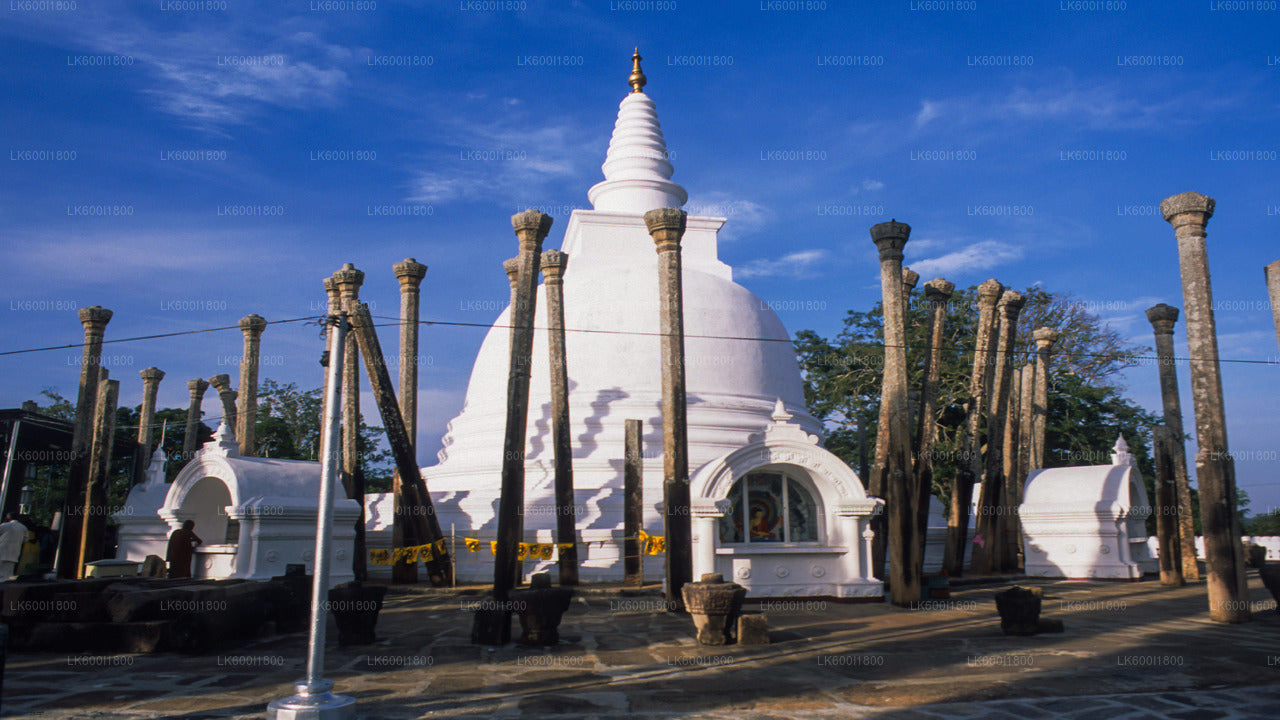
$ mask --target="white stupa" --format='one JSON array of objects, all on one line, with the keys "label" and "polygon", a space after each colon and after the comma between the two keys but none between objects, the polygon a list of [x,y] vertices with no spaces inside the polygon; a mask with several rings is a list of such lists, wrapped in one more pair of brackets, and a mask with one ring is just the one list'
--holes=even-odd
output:
[{"label": "white stupa", "polygon": [[[593,210],[575,210],[568,221],[561,248],[569,257],[563,283],[577,523],[582,541],[580,574],[584,580],[621,580],[622,493],[625,419],[641,419],[644,424],[644,486],[645,528],[650,534],[662,535],[662,419],[657,254],[642,215],[653,208],[684,206],[687,191],[671,180],[673,172],[653,101],[642,90],[645,82],[636,53],[630,92],[621,103],[603,168],[604,180],[587,191]],[[766,303],[732,280],[732,269],[717,257],[717,233],[727,219],[689,215],[682,243],[689,459],[690,472],[761,440],[783,411],[789,424],[812,435],[820,434],[820,425],[806,410],[797,361],[788,331]],[[478,352],[462,412],[449,423],[437,464],[422,471],[445,532],[488,539],[496,533],[506,411],[510,329],[509,308],[497,318]],[[546,297],[538,290],[528,427],[524,540],[552,543],[555,523]],[[459,542],[458,578],[492,581],[492,557],[488,552],[466,553]],[[384,498],[371,505],[371,538],[385,528],[391,504]],[[645,558],[646,577],[662,578],[662,556]],[[851,493],[836,500],[866,500],[855,477]],[[505,280],[496,264],[491,279],[496,284]]]}]

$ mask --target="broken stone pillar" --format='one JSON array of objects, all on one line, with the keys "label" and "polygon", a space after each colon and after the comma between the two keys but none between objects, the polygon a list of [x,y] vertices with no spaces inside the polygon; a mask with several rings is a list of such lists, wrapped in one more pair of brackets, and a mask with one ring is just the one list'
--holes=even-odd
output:
[{"label": "broken stone pillar", "polygon": [[969,400],[962,441],[962,450],[952,483],[943,571],[951,577],[960,577],[963,572],[970,510],[974,485],[981,474],[981,431],[987,397],[988,373],[994,353],[996,306],[1004,287],[994,279],[989,279],[977,287],[979,314],[975,335],[974,359],[969,390]]},{"label": "broken stone pillar", "polygon": [[231,387],[229,374],[218,374],[210,378],[209,383],[217,392],[223,408],[223,424],[233,432],[237,426],[237,409],[236,405],[237,391]]},{"label": "broken stone pillar", "polygon": [[1280,341],[1280,259],[1264,267],[1264,273],[1269,293],[1270,303],[1273,313],[1273,317],[1277,335],[1278,341]]},{"label": "broken stone pillar", "polygon": [[524,505],[525,458],[530,381],[534,330],[533,325],[536,302],[537,279],[540,269],[542,246],[552,224],[552,218],[533,209],[512,216],[511,221],[520,247],[516,298],[510,315],[512,324],[506,422],[497,533],[497,550],[494,563],[494,598],[505,602],[515,581],[518,559],[518,545],[521,539],[521,516]]},{"label": "broken stone pillar", "polygon": [[1162,215],[1175,229],[1178,246],[1191,368],[1191,379],[1198,448],[1196,463],[1208,578],[1207,582],[1211,617],[1219,621],[1235,623],[1251,620],[1249,598],[1237,508],[1234,466],[1228,448],[1217,340],[1205,239],[1205,227],[1214,210],[1215,200],[1198,193],[1188,192],[1166,198],[1161,204]]},{"label": "broken stone pillar", "polygon": [[116,408],[118,403],[119,380],[108,380],[108,370],[99,367],[100,377],[94,416],[94,435],[90,466],[90,482],[83,510],[84,519],[78,567],[83,578],[85,563],[102,559],[106,518],[108,514],[107,493],[113,457]]},{"label": "broken stone pillar", "polygon": [[643,546],[640,540],[640,533],[643,529],[643,488],[642,419],[626,419],[625,424],[624,447],[624,585],[630,587],[639,587],[643,585]]},{"label": "broken stone pillar", "polygon": [[139,372],[143,383],[143,396],[141,406],[137,441],[140,446],[139,451],[144,461],[138,465],[144,469],[149,461],[152,453],[151,439],[159,384],[166,374],[156,367],[148,367]]},{"label": "broken stone pillar", "polygon": [[1146,314],[1153,328],[1162,399],[1164,426],[1169,434],[1169,461],[1175,481],[1175,495],[1177,503],[1176,517],[1180,547],[1181,572],[1184,581],[1198,580],[1200,576],[1196,553],[1194,523],[1185,450],[1185,441],[1172,335],[1179,313],[1178,309],[1162,303],[1147,309]]},{"label": "broken stone pillar", "polygon": [[94,432],[93,420],[97,403],[101,349],[106,326],[112,318],[113,312],[97,305],[78,310],[78,316],[83,326],[84,338],[80,383],[75,414],[69,476],[62,514],[64,524],[60,544],[58,576],[64,578],[77,578],[81,568],[76,564],[79,557],[79,544],[83,526],[82,512],[91,478],[90,469]]},{"label": "broken stone pillar", "polygon": [[1025,301],[1022,295],[1012,290],[1007,290],[1002,294],[997,308],[1000,316],[998,348],[994,361],[994,375],[991,387],[991,407],[988,417],[985,468],[980,487],[976,524],[976,534],[971,567],[975,572],[986,573],[998,569],[1004,540],[996,533],[998,515],[1003,509],[1001,502],[1004,486],[1004,428],[1008,415],[1013,366],[1013,352],[1016,335],[1017,318]]},{"label": "broken stone pillar", "polygon": [[930,327],[928,339],[928,350],[925,358],[924,377],[917,425],[914,469],[918,486],[916,509],[917,532],[919,540],[917,554],[922,568],[927,535],[929,502],[932,495],[933,473],[932,451],[937,434],[937,399],[941,373],[941,353],[944,340],[948,303],[954,289],[954,283],[938,278],[925,283],[924,290],[930,313]]},{"label": "broken stone pillar", "polygon": [[199,426],[202,414],[201,406],[203,397],[209,386],[208,382],[202,379],[194,379],[187,382],[190,394],[189,406],[186,421],[182,455],[180,464],[184,465],[192,459],[198,446],[198,438]]},{"label": "broken stone pillar", "polygon": [[557,542],[559,564],[559,581],[561,585],[576,585],[578,581],[575,508],[566,349],[566,333],[564,323],[563,277],[570,256],[553,248],[542,253],[541,268],[545,281],[545,296],[547,304],[548,342],[550,361],[552,432],[554,452],[554,486],[556,502]]},{"label": "broken stone pillar", "polygon": [[1002,474],[1004,483],[999,495],[999,511],[995,517],[995,528],[1000,554],[995,560],[998,569],[1005,572],[1017,570],[1019,549],[1017,541],[1019,536],[1016,516],[1020,483],[1017,473],[1019,462],[1018,450],[1019,446],[1021,397],[1023,392],[1032,393],[1033,387],[1022,388],[1022,370],[1015,368],[1010,358],[1010,387],[1004,425]]},{"label": "broken stone pillar", "polygon": [[[400,284],[400,338],[399,402],[406,433],[416,459],[419,328],[420,285],[428,268],[411,257],[393,265],[393,271]],[[407,547],[406,538],[405,495],[399,470],[393,474],[393,548]],[[417,563],[401,562],[392,564],[392,578],[394,582],[407,583],[417,582]]]},{"label": "broken stone pillar", "polygon": [[1059,332],[1047,327],[1036,328],[1033,334],[1037,352],[1034,397],[1033,395],[1031,449],[1032,447],[1031,467],[1037,469],[1044,468],[1046,452],[1045,441],[1047,426],[1048,379],[1050,358],[1053,346],[1059,337]]},{"label": "broken stone pillar", "polygon": [[[360,512],[356,522],[353,561],[353,573],[357,581],[365,581],[367,574],[367,564],[365,536],[365,510],[364,506],[365,482],[359,449],[359,428],[361,416],[359,399],[360,391],[359,379],[360,363],[356,334],[352,332],[346,335],[344,347],[341,408],[343,423],[341,450],[343,484],[349,498],[359,502]],[[359,302],[359,290],[366,275],[349,262],[331,276],[338,293],[338,307],[349,314],[354,313]]]},{"label": "broken stone pillar", "polygon": [[692,581],[692,533],[690,488],[689,484],[682,278],[681,242],[686,226],[686,212],[676,208],[660,208],[644,213],[646,227],[655,243],[658,259],[661,348],[663,390],[662,405],[664,449],[664,503],[666,548],[666,597],[669,608],[684,610],[683,586]]},{"label": "broken stone pillar", "polygon": [[886,461],[871,470],[886,493],[888,577],[892,602],[900,607],[919,604],[921,568],[917,560],[920,539],[917,533],[916,512],[918,491],[912,472],[910,422],[907,400],[907,379],[903,276],[902,269],[903,249],[909,237],[910,226],[892,220],[872,226],[870,232],[879,254],[883,297],[885,358],[881,401],[882,407],[887,407],[887,425],[880,428],[879,433],[887,434]]},{"label": "broken stone pillar", "polygon": [[1020,516],[1020,511],[1026,482],[1032,466],[1032,437],[1034,433],[1034,398],[1037,379],[1036,367],[1035,363],[1026,363],[1020,371],[1022,392],[1020,397],[1017,466],[1015,473],[1015,481],[1008,485],[1014,493],[1010,503],[1018,510],[1013,516],[1015,524],[1011,531],[1016,559],[1016,570],[1021,571],[1025,566],[1023,538]]},{"label": "broken stone pillar", "polygon": [[[878,579],[884,580],[887,539],[887,526],[888,520],[885,514],[877,514],[871,518],[870,527],[873,533],[872,556],[872,573]],[[889,433],[884,430],[890,426],[889,410],[882,401],[879,410],[873,468],[883,468],[887,461]],[[905,336],[905,315],[911,295],[919,280],[919,274],[904,266],[900,273]],[[873,471],[869,481],[868,494],[874,497],[885,498],[888,490],[883,486],[883,475],[877,471]],[[908,398],[906,405],[909,426],[912,413]],[[909,437],[908,445],[912,444]]]},{"label": "broken stone pillar", "polygon": [[1156,475],[1154,479],[1155,493],[1154,511],[1156,515],[1161,585],[1180,586],[1186,583],[1182,574],[1181,544],[1177,519],[1179,509],[1177,498],[1176,482],[1172,459],[1177,446],[1173,440],[1172,434],[1166,426],[1153,427],[1153,452]]},{"label": "broken stone pillar", "polygon": [[236,427],[240,456],[253,456],[256,452],[257,395],[259,373],[260,345],[261,336],[267,325],[267,321],[259,315],[249,314],[238,322],[243,334],[243,351],[240,364],[239,389]]}]

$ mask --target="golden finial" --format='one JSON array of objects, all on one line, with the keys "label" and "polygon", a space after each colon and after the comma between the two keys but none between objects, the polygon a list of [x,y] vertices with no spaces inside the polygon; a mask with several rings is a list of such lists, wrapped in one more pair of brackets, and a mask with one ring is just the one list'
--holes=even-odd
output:
[{"label": "golden finial", "polygon": [[632,93],[640,93],[646,84],[646,78],[641,69],[640,62],[642,58],[639,53],[637,47],[633,55],[633,69],[628,81],[632,88]]}]

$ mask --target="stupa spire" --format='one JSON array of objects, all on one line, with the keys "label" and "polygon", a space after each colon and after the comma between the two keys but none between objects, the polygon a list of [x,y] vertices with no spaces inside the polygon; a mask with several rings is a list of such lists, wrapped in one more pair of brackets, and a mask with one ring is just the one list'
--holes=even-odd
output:
[{"label": "stupa spire", "polygon": [[614,130],[602,169],[605,179],[588,190],[588,197],[596,211],[610,211],[640,214],[656,208],[669,207],[680,208],[687,200],[687,192],[679,185],[670,181],[673,171],[653,101],[641,89],[647,81],[640,68],[640,56],[637,49],[633,56],[633,70],[629,80],[633,89],[621,102]]}]

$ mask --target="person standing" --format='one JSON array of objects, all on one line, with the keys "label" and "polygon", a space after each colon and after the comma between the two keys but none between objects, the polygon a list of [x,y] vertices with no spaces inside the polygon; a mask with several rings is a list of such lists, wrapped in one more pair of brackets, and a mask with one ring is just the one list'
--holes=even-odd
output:
[{"label": "person standing", "polygon": [[0,581],[5,581],[15,574],[17,563],[21,556],[23,546],[27,540],[28,528],[16,519],[13,513],[5,514],[5,522],[0,523]]},{"label": "person standing", "polygon": [[169,578],[188,578],[192,576],[192,561],[194,548],[202,544],[202,540],[194,533],[195,524],[193,520],[186,520],[181,528],[171,534],[168,542],[166,557]]}]

